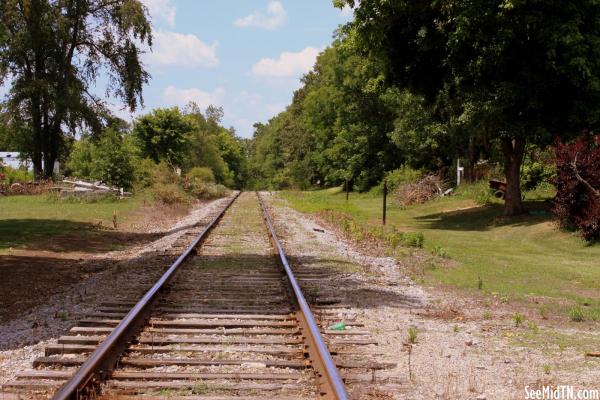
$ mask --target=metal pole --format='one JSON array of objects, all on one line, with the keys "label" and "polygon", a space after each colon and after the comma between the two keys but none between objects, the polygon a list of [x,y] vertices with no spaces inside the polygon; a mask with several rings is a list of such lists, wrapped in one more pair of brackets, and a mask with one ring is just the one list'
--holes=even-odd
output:
[{"label": "metal pole", "polygon": [[388,181],[384,180],[383,191],[383,225],[386,225],[386,218],[387,192],[387,182]]},{"label": "metal pole", "polygon": [[347,178],[345,181],[346,197],[346,201],[350,200],[349,199],[349,183]]}]

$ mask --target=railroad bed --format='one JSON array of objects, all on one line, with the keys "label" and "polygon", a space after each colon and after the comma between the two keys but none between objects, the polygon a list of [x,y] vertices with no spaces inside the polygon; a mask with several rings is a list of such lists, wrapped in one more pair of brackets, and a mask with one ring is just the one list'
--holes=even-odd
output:
[{"label": "railroad bed", "polygon": [[[0,398],[74,398],[79,393],[66,391],[73,381],[104,346],[111,356],[93,376],[94,392],[82,392],[93,398],[161,398],[225,399],[231,397],[281,399],[347,398],[337,371],[325,344],[338,348],[337,353],[360,354],[346,349],[348,345],[373,343],[364,339],[351,339],[353,334],[364,335],[361,331],[343,333],[326,330],[326,326],[334,321],[340,310],[320,307],[318,321],[326,340],[322,339],[294,276],[290,278],[285,271],[291,272],[268,217],[264,223],[262,206],[254,193],[242,193],[218,223],[201,224],[189,230],[174,246],[174,252],[181,252],[201,232],[206,231],[204,242],[188,249],[190,258],[180,257],[181,268],[168,279],[139,322],[134,336],[130,331],[122,342],[111,340],[138,306],[158,284],[152,283],[157,277],[143,278],[126,293],[117,293],[98,308],[97,312],[89,315],[54,345],[47,347],[45,356],[34,361],[34,369],[21,373],[15,381],[3,385]],[[359,371],[376,367],[335,360],[343,366],[345,379],[369,381],[370,377],[358,377],[347,371],[355,368]],[[302,279],[315,279],[323,276],[302,272]]]}]

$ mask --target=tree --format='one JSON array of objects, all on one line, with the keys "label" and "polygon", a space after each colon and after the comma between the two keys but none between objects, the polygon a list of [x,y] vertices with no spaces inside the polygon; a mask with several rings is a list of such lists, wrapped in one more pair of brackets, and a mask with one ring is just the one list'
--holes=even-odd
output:
[{"label": "tree", "polygon": [[91,92],[99,75],[106,72],[109,76],[108,93],[121,99],[133,111],[142,100],[142,87],[150,79],[140,60],[141,46],[151,44],[151,28],[146,9],[139,0],[62,0],[58,1],[42,0],[3,0],[0,4],[0,84],[12,83],[8,98],[9,108],[14,120],[29,127],[29,146],[23,150],[31,156],[36,177],[51,178],[54,163],[65,149],[65,135],[75,133],[78,127],[87,126],[97,134],[101,131],[103,120],[109,114],[103,101]]},{"label": "tree", "polygon": [[133,166],[131,162],[132,155],[128,147],[124,145],[123,137],[117,131],[109,128],[104,131],[98,143],[94,148],[92,154],[93,155],[91,177],[113,185],[127,189],[130,189],[133,185],[135,177]]},{"label": "tree", "polygon": [[423,96],[430,105],[455,115],[445,119],[462,119],[474,131],[488,135],[500,144],[504,157],[504,169],[507,181],[505,215],[515,215],[524,211],[520,188],[520,170],[526,143],[545,145],[555,137],[567,138],[586,129],[597,129],[600,119],[597,105],[600,97],[600,3],[593,0],[566,1],[522,0],[439,1],[335,0],[337,6],[348,4],[356,7],[354,21],[345,28],[356,33],[356,43],[363,53],[384,61],[391,81],[399,87]]},{"label": "tree", "polygon": [[164,161],[173,167],[183,167],[190,141],[189,136],[195,127],[192,124],[181,112],[177,107],[166,109],[155,109],[150,113],[139,118],[134,122],[133,133],[138,139],[142,158],[149,158],[157,163]]}]

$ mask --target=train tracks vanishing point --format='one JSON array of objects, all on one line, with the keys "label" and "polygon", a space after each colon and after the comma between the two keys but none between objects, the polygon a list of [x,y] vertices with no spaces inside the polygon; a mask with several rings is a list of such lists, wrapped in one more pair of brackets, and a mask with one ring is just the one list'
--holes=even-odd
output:
[{"label": "train tracks vanishing point", "polygon": [[100,398],[131,398],[143,395],[145,399],[173,398],[220,399],[239,397],[254,399],[297,399],[306,398],[347,399],[346,391],[312,314],[288,263],[262,200],[250,192],[232,198],[225,207],[208,225],[197,228],[186,236],[197,235],[193,241],[151,288],[136,302],[135,292],[118,295],[101,305],[97,312],[84,319],[55,345],[47,347],[45,356],[34,361],[34,369],[19,374],[16,380],[3,386],[1,396],[20,398],[46,398],[55,391],[52,399]]}]

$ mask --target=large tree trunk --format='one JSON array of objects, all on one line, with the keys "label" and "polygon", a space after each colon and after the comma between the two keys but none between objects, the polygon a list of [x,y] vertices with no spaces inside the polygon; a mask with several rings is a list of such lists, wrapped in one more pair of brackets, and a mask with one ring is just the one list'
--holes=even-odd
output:
[{"label": "large tree trunk", "polygon": [[525,140],[520,138],[504,138],[502,141],[502,147],[505,161],[504,168],[507,184],[507,188],[505,196],[505,201],[504,216],[510,216],[518,215],[526,212],[522,200],[520,181],[520,171],[525,149]]}]

